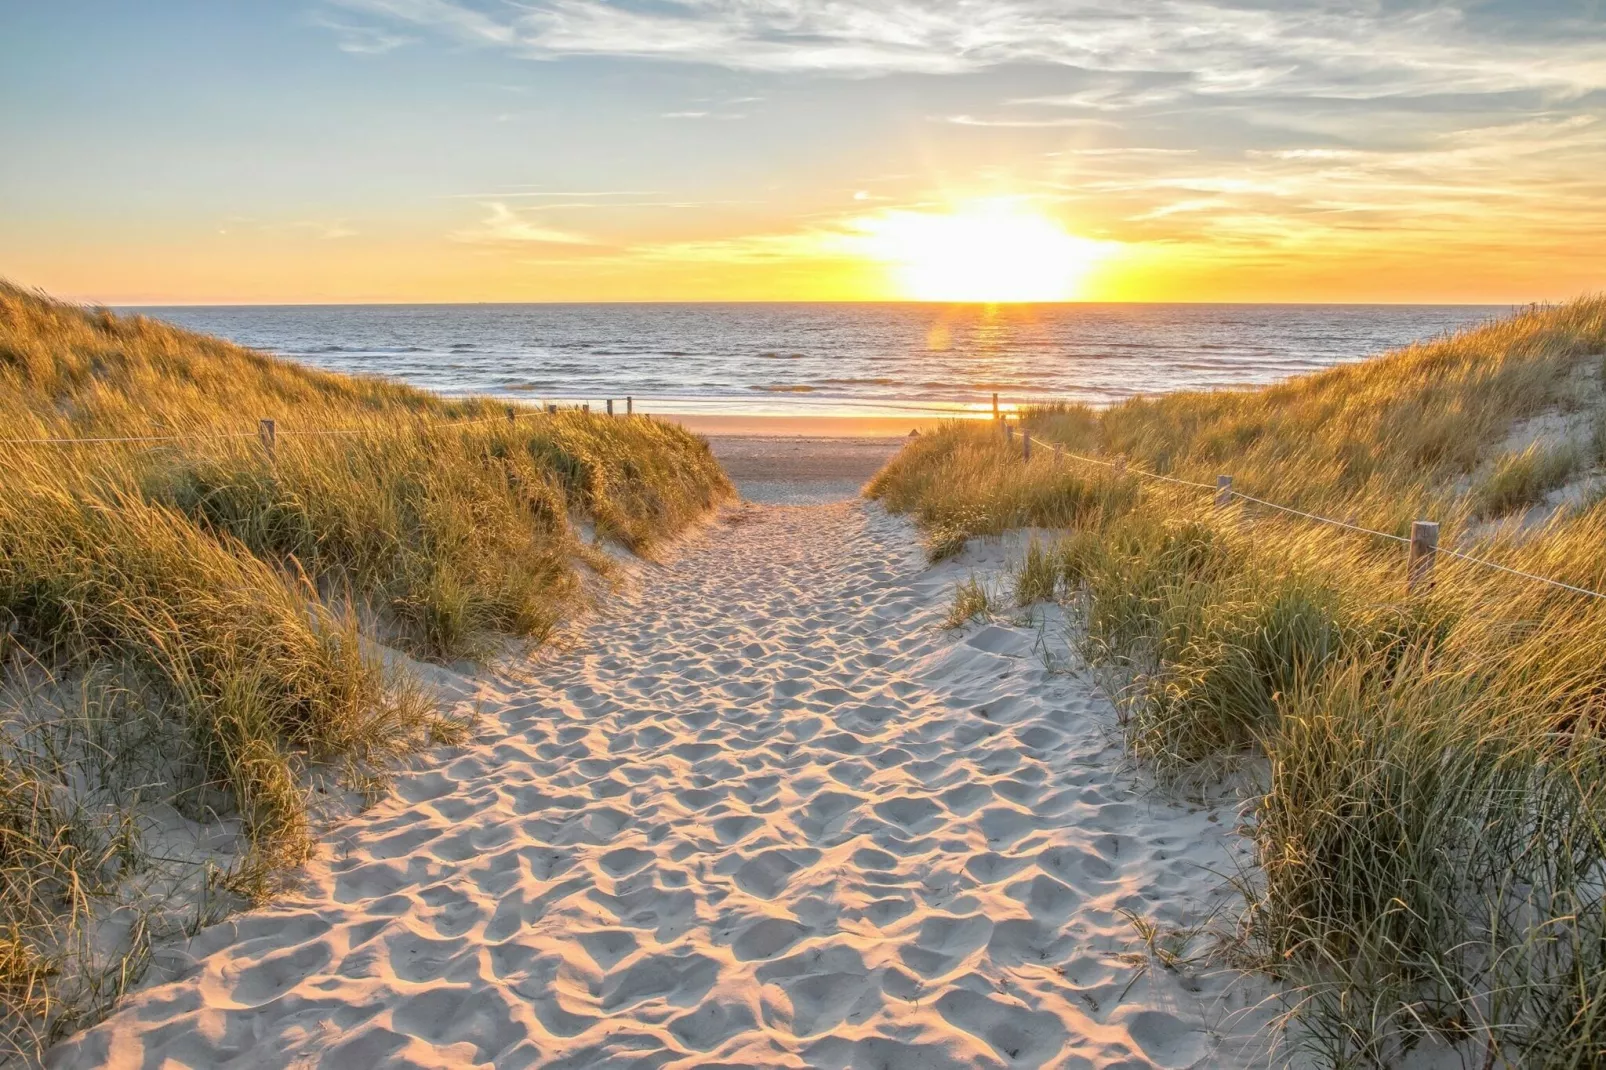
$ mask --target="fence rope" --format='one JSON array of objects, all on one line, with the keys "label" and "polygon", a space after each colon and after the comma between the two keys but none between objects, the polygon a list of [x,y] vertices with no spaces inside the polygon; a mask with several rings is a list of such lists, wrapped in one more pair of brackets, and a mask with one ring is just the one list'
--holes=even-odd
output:
[{"label": "fence rope", "polygon": [[1496,562],[1451,549],[1441,547],[1435,552],[1444,553],[1468,562],[1576,593],[1599,599],[1606,599],[1606,594],[1568,584],[1554,579],[1512,568]]},{"label": "fence rope", "polygon": [[201,432],[182,436],[93,437],[87,438],[36,438],[0,439],[0,445],[23,445],[27,444],[72,446],[77,445],[125,443],[165,442],[198,439],[209,439],[216,440],[256,438],[257,433],[210,433]]},{"label": "fence rope", "polygon": [[[1169,476],[1129,466],[1125,470],[1131,474],[1168,483],[1207,490],[1214,492],[1217,488],[1211,485]],[[1065,451],[1060,451],[1065,456],[1114,469],[1121,468],[1119,464]]]},{"label": "fence rope", "polygon": [[1228,494],[1276,510],[1360,533],[1367,534],[1401,543],[1409,544],[1411,540],[1408,538],[1303,511],[1290,507],[1271,502],[1234,490],[1228,490]]},{"label": "fence rope", "polygon": [[[97,444],[174,442],[198,440],[258,439],[259,432],[228,433],[224,432],[195,432],[186,434],[161,436],[21,438],[0,439],[0,445],[49,445],[72,446]],[[380,427],[376,426],[335,429],[276,429],[276,435],[304,437],[357,435],[371,433]],[[452,421],[438,421],[429,426],[455,428],[509,422],[507,414],[492,417]],[[549,415],[541,411],[529,410],[515,413],[513,419]]]},{"label": "fence rope", "polygon": [[[1606,594],[1507,566],[1491,560],[1446,547],[1435,546],[1432,553],[1441,553],[1458,559],[1542,584],[1598,599],[1606,600]],[[1412,541],[1408,538],[1289,507],[1227,488],[1227,494],[1271,509],[1321,523],[1407,545]],[[1128,466],[1124,470],[1132,475],[1209,491],[1216,493],[1220,488],[1212,485],[1168,476]],[[1060,450],[1060,455],[1113,469],[1123,467],[1113,462]]]}]

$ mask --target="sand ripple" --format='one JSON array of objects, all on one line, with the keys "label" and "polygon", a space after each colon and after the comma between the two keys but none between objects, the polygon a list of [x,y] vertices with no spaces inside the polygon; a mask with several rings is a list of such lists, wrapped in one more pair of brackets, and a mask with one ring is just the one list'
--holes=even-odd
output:
[{"label": "sand ripple", "polygon": [[300,895],[203,931],[173,962],[176,979],[133,994],[107,1022],[55,1048],[50,1066],[637,1067],[729,1065],[903,1068],[1224,1066],[1244,1063],[1217,1035],[1245,997],[1230,974],[1147,967],[1128,913],[1176,925],[1208,908],[1235,856],[1230,817],[1137,793],[1111,736],[1112,711],[1083,678],[1050,674],[1033,654],[1035,632],[996,624],[953,635],[936,629],[956,569],[925,570],[908,526],[868,505],[761,509],[700,535],[589,631],[584,648],[543,668],[544,683],[508,693],[485,741],[400,780],[394,797],[340,829]]}]

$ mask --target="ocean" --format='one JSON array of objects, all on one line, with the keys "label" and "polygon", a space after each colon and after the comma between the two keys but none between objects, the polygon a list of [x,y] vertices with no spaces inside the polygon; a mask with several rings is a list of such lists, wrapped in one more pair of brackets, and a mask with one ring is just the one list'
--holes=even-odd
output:
[{"label": "ocean", "polygon": [[1477,324],[1508,311],[1504,306],[1095,304],[999,306],[904,304],[478,304],[474,305],[237,306],[150,307],[133,310],[328,370],[382,376],[449,395],[491,395],[534,402],[594,402],[633,395],[639,411],[770,414],[926,415],[987,406],[995,390],[1007,404],[1064,398],[1104,405],[1136,394],[1265,384]]}]

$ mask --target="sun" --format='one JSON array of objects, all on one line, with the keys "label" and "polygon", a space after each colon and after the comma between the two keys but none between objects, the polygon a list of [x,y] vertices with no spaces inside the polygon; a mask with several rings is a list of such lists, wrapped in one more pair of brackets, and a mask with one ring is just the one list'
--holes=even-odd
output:
[{"label": "sun", "polygon": [[1087,277],[1104,254],[1104,244],[1068,233],[1056,220],[1009,201],[988,201],[969,204],[948,212],[897,210],[864,219],[860,225],[866,255],[887,264],[898,292],[911,300],[984,303],[1064,301],[1079,297]]}]

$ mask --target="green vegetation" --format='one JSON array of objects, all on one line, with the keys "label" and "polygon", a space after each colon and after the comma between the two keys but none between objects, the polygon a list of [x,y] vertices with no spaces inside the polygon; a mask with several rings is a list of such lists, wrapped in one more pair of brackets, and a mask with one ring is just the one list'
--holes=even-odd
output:
[{"label": "green vegetation", "polygon": [[1055,555],[1035,535],[1030,538],[1024,555],[1015,571],[1014,595],[1017,605],[1024,607],[1034,603],[1053,599],[1059,584],[1060,576],[1060,567]]},{"label": "green vegetation", "polygon": [[1499,517],[1541,503],[1549,492],[1565,484],[1584,461],[1580,451],[1570,446],[1546,447],[1536,444],[1523,451],[1507,454],[1499,458],[1490,472],[1475,484],[1471,493],[1474,514],[1484,517]]},{"label": "green vegetation", "polygon": [[[1138,399],[1103,412],[1058,405],[1026,414],[1035,438],[1083,453],[1129,458],[1131,473],[1037,453],[1029,465],[990,426],[956,425],[915,440],[874,479],[866,492],[915,517],[950,552],[968,536],[1027,526],[1069,528],[1059,544],[1043,549],[1081,622],[1083,655],[1125,680],[1117,702],[1131,749],[1164,774],[1243,768],[1256,785],[1248,817],[1261,869],[1246,885],[1241,951],[1288,984],[1301,1042],[1330,1066],[1384,1066],[1425,1039],[1455,1045],[1477,1066],[1596,1067],[1606,1059],[1606,603],[1441,556],[1431,589],[1407,595],[1401,544],[1301,520],[1241,501],[1217,510],[1211,491],[1139,478],[1138,469],[1207,484],[1226,471],[1242,492],[1405,537],[1413,517],[1442,521],[1441,543],[1592,590],[1606,590],[1606,501],[1564,510],[1528,530],[1479,522],[1523,509],[1600,461],[1558,443],[1494,463],[1487,481],[1472,479],[1517,423],[1553,410],[1600,409],[1606,299],[1541,310],[1267,389]],[[1029,586],[1044,590],[1041,559]]]},{"label": "green vegetation", "polygon": [[[146,941],[136,932],[112,962],[91,955],[97,900],[137,880],[148,863],[133,816],[138,805],[165,804],[192,821],[238,820],[252,849],[221,884],[249,896],[268,895],[311,848],[306,777],[325,770],[372,789],[390,759],[433,741],[461,738],[464,726],[441,718],[407,677],[384,668],[376,641],[434,660],[492,655],[509,636],[538,642],[581,593],[578,564],[605,571],[607,558],[575,534],[578,524],[644,553],[731,493],[728,482],[701,439],[647,418],[535,413],[481,400],[449,401],[393,384],[322,374],[150,320],[69,306],[0,283],[0,725],[0,1047],[29,1051],[94,1013],[137,971]],[[45,445],[16,440],[168,437],[179,440]],[[255,437],[258,417],[274,418],[278,433],[272,457]]]},{"label": "green vegetation", "polygon": [[966,580],[956,584],[952,604],[943,626],[949,629],[959,628],[972,621],[988,617],[994,610],[996,600],[979,579],[973,575]]}]

